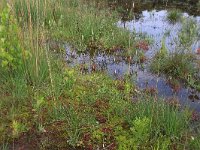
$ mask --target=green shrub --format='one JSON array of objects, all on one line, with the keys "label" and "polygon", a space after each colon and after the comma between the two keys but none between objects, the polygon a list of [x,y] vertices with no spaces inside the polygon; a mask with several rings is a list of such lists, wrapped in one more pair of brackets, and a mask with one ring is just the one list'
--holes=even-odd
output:
[{"label": "green shrub", "polygon": [[128,150],[140,148],[145,148],[145,144],[149,138],[150,134],[150,119],[145,117],[143,118],[137,118],[134,120],[133,121],[131,127],[129,131],[124,131],[123,128],[119,127],[116,129],[115,134],[119,134],[116,137],[116,138],[118,145],[118,149],[121,150],[127,149]]},{"label": "green shrub", "polygon": [[20,42],[19,35],[18,36],[19,31],[18,27],[14,18],[10,12],[9,8],[5,8],[1,14],[0,15],[1,20],[0,21],[0,61],[1,67],[10,71],[12,71],[20,67],[22,67],[23,63],[27,58],[28,60],[29,53],[20,46]]}]

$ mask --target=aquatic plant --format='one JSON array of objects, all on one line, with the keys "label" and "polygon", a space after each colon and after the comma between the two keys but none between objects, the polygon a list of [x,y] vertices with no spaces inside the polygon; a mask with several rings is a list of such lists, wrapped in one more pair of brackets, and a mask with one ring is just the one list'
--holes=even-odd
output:
[{"label": "aquatic plant", "polygon": [[[179,53],[176,52],[168,55],[163,56],[158,52],[154,58],[150,66],[151,71],[152,71],[155,73],[161,74],[165,74],[168,79],[173,79],[173,81],[178,79],[179,80],[183,81],[186,83],[195,87],[195,84],[192,85],[191,82],[193,80],[197,81],[196,85],[197,84],[199,79],[197,76],[199,69],[198,67],[194,67],[195,65],[194,58],[195,56],[189,54]],[[175,86],[173,83],[173,87]]]},{"label": "aquatic plant", "polygon": [[179,48],[180,46],[181,51],[187,52],[192,50],[191,46],[193,46],[191,45],[195,43],[200,39],[199,32],[198,33],[199,29],[197,22],[193,19],[193,18],[189,18],[187,19],[183,19],[182,24],[182,28],[180,32],[178,34],[179,39],[180,43]]},{"label": "aquatic plant", "polygon": [[172,23],[175,23],[181,20],[182,15],[180,11],[181,10],[174,9],[172,10],[170,10],[167,15],[167,20]]}]

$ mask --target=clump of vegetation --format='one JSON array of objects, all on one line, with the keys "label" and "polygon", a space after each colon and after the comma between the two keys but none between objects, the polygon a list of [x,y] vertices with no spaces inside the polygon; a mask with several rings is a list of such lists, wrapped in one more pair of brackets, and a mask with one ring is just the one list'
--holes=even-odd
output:
[{"label": "clump of vegetation", "polygon": [[181,10],[176,9],[172,9],[174,10],[169,11],[167,15],[167,20],[172,23],[175,23],[181,20],[182,14],[180,11]]},{"label": "clump of vegetation", "polygon": [[[129,32],[128,30],[116,27],[116,23],[119,18],[115,12],[112,12],[107,9],[103,8],[96,9],[94,4],[90,1],[90,6],[82,1],[75,0],[46,3],[43,1],[38,4],[36,0],[30,1],[19,0],[21,1],[15,1],[14,6],[15,12],[17,15],[18,22],[23,25],[32,23],[33,27],[40,26],[44,26],[48,31],[50,37],[54,39],[67,40],[70,44],[74,46],[80,51],[84,51],[89,48],[94,49],[105,49],[109,50],[115,47],[119,47],[123,49],[131,48],[133,46],[130,41],[134,40],[135,35]],[[39,20],[37,19],[39,15]],[[45,11],[42,9],[45,8]]]},{"label": "clump of vegetation", "polygon": [[158,74],[163,74],[167,76],[167,78],[173,82],[177,82],[177,80],[182,81],[190,85],[199,89],[198,85],[200,80],[198,76],[199,71],[200,69],[197,65],[195,59],[195,55],[186,53],[180,53],[176,52],[172,53],[165,53],[164,55],[162,51],[159,51],[155,56],[150,66],[151,71]]},{"label": "clump of vegetation", "polygon": [[172,78],[174,78],[187,79],[189,75],[194,76],[195,72],[194,64],[191,62],[195,59],[192,56],[184,54],[176,53],[171,54],[164,57],[158,52],[158,53],[155,57],[154,61],[152,62],[151,67],[152,71],[158,73],[163,73]]},{"label": "clump of vegetation", "polygon": [[179,46],[181,49],[181,51],[187,52],[191,52],[191,45],[195,43],[199,40],[200,36],[199,35],[199,30],[200,28],[197,23],[193,18],[188,18],[190,19],[183,19],[182,24],[182,26],[181,30],[178,35],[179,36],[179,40],[180,44]]}]

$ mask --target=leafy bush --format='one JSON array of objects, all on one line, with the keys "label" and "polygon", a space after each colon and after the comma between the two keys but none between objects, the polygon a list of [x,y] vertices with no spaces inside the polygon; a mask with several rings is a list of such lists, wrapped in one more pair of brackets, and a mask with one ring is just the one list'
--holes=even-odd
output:
[{"label": "leafy bush", "polygon": [[23,63],[24,60],[28,58],[28,52],[21,47],[18,33],[19,31],[18,27],[14,18],[11,14],[9,8],[9,6],[7,9],[6,7],[0,15],[1,20],[0,21],[0,61],[1,67],[2,67],[11,71],[18,68],[19,67],[21,67]]},{"label": "leafy bush", "polygon": [[118,145],[118,149],[121,150],[127,149],[127,150],[140,148],[144,148],[145,144],[149,138],[150,134],[150,123],[151,123],[149,118],[145,117],[143,118],[135,118],[137,119],[133,120],[132,125],[128,131],[123,130],[122,127],[118,127],[115,132],[117,132],[114,134],[119,134],[116,137],[116,138]]}]

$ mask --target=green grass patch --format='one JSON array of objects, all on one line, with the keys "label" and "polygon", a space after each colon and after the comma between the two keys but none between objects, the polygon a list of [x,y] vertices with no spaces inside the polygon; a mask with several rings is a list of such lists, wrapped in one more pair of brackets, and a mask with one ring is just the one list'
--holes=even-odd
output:
[{"label": "green grass patch", "polygon": [[[181,148],[190,144],[187,140],[180,140],[186,135],[190,133],[190,128],[191,114],[186,110],[179,110],[179,108],[174,107],[161,100],[156,100],[152,97],[144,94],[140,95],[135,92],[135,87],[127,81],[114,81],[103,74],[96,73],[89,75],[82,75],[80,78],[80,73],[73,69],[65,68],[66,70],[64,78],[65,84],[65,89],[55,102],[52,97],[44,95],[44,93],[40,92],[31,99],[29,97],[22,101],[13,101],[14,95],[10,94],[5,96],[1,101],[1,128],[6,127],[7,130],[1,130],[1,138],[2,144],[6,141],[19,141],[22,137],[26,139],[31,136],[33,138],[37,135],[41,135],[37,146],[46,149],[53,147],[58,149],[71,147],[78,148],[102,148],[105,146],[111,148],[126,149],[159,147],[168,148],[174,145],[178,148]],[[132,96],[137,97],[134,103],[131,99]],[[11,103],[12,107],[8,104]],[[195,139],[197,137],[193,135]],[[49,140],[46,139],[47,136]]]},{"label": "green grass patch", "polygon": [[195,56],[196,58],[196,56],[192,54],[188,54],[175,52],[176,53],[167,54],[163,55],[163,53],[159,52],[158,52],[151,63],[150,67],[151,71],[157,74],[162,74],[166,75],[167,78],[172,81],[172,84],[178,84],[177,81],[178,80],[190,85],[190,86],[194,87],[199,90],[199,87],[198,87],[200,79],[199,78],[199,69]]},{"label": "green grass patch", "polygon": [[181,10],[175,9],[173,9],[169,11],[167,15],[167,20],[172,23],[175,23],[181,20],[182,14],[180,11]]}]

